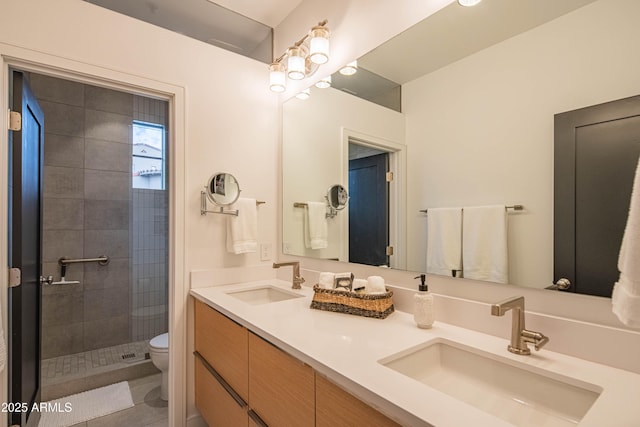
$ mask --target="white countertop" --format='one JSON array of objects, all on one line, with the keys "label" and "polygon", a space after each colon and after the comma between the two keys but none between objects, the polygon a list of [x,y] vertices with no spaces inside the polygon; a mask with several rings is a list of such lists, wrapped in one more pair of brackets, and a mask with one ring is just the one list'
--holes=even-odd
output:
[{"label": "white countertop", "polygon": [[[300,292],[305,297],[259,305],[251,305],[225,293],[231,290],[248,289],[268,284],[290,290],[290,282],[274,279],[256,282],[192,289],[190,294],[311,366],[367,403],[404,425],[416,426],[425,425],[460,427],[465,425],[499,427],[512,425],[424,384],[405,376],[378,363],[380,359],[435,339],[451,340],[537,369],[543,369],[553,376],[567,377],[602,388],[601,394],[579,424],[580,427],[596,427],[609,426],[631,427],[640,425],[640,375],[542,349],[527,356],[514,355],[506,350],[510,331],[506,331],[503,339],[439,322],[435,323],[432,329],[420,329],[416,327],[411,314],[396,311],[384,320],[309,309],[313,290],[305,285]],[[548,335],[553,339],[553,331],[540,331]]]}]

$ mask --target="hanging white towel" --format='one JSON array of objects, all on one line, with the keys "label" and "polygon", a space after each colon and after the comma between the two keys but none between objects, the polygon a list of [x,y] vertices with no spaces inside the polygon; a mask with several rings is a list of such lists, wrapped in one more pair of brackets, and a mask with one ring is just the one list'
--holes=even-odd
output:
[{"label": "hanging white towel", "polygon": [[328,247],[328,229],[326,215],[326,204],[323,202],[306,202],[307,204],[304,229],[305,247],[311,249],[322,249]]},{"label": "hanging white towel", "polygon": [[463,278],[481,280],[502,283],[508,283],[507,219],[506,208],[503,204],[491,206],[464,207],[463,215],[462,250]]},{"label": "hanging white towel", "polygon": [[618,267],[620,274],[618,282],[614,285],[612,297],[613,312],[625,325],[640,329],[640,160],[639,160],[635,175],[631,197],[629,213],[624,233],[619,256]]},{"label": "hanging white towel", "polygon": [[229,215],[227,221],[227,238],[226,244],[228,252],[236,254],[251,253],[257,251],[257,231],[258,227],[257,214],[257,205],[255,199],[245,198],[240,198],[229,208],[238,210],[238,216]]},{"label": "hanging white towel", "polygon": [[453,276],[453,271],[459,278],[462,270],[462,208],[428,208],[427,229],[426,272],[433,274]]}]

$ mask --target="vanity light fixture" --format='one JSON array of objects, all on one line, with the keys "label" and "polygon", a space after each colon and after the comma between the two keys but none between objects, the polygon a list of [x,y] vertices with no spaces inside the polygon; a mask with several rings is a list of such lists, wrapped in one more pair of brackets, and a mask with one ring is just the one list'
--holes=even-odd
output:
[{"label": "vanity light fixture", "polygon": [[331,79],[331,75],[329,75],[316,82],[315,86],[321,89],[323,89],[331,87],[332,80]]},{"label": "vanity light fixture", "polygon": [[319,65],[326,63],[329,59],[329,39],[330,33],[326,25],[328,21],[324,20],[314,27],[301,39],[288,49],[284,54],[277,58],[269,65],[270,79],[270,89],[274,92],[283,92],[286,88],[286,79],[287,77],[293,80],[301,80],[313,74],[317,69]]},{"label": "vanity light fixture", "polygon": [[270,77],[270,90],[274,92],[283,92],[286,88],[286,75],[285,73],[286,69],[283,63],[275,62],[269,65]]},{"label": "vanity light fixture", "polygon": [[347,76],[354,75],[357,71],[357,60],[355,60],[347,64],[342,68],[339,70],[340,74]]},{"label": "vanity light fixture", "polygon": [[462,6],[469,7],[474,6],[481,2],[483,0],[458,0],[458,3]]},{"label": "vanity light fixture", "polygon": [[310,93],[311,95],[310,88],[307,88],[305,89],[296,95],[296,98],[302,100],[306,100],[310,98]]}]

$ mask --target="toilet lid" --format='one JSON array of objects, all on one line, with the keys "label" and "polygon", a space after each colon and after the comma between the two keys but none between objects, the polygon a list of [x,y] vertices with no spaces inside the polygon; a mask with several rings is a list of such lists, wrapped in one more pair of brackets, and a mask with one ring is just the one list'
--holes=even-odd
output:
[{"label": "toilet lid", "polygon": [[157,350],[168,350],[168,339],[169,341],[168,333],[164,333],[164,334],[159,335],[150,340],[149,346]]}]

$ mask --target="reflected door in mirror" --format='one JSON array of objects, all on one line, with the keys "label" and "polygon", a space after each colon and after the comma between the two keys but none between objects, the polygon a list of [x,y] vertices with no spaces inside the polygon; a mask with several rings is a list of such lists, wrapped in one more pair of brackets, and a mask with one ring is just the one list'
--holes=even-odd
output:
[{"label": "reflected door in mirror", "polygon": [[388,213],[389,194],[386,173],[388,169],[388,152],[349,161],[349,186],[350,194],[349,217],[349,262],[371,265],[389,266],[389,258],[387,254],[387,248],[389,240]]},{"label": "reflected door in mirror", "polygon": [[622,238],[627,219],[634,174],[640,153],[640,96],[638,96],[555,115],[555,216],[554,281],[566,276],[574,285],[571,289],[578,293],[610,297],[613,286],[619,275],[617,264]]}]

